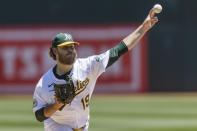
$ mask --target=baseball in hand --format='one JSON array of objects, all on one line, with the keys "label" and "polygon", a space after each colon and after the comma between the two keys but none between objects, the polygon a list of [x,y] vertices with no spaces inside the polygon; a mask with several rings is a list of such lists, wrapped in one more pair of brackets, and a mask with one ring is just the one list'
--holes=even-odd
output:
[{"label": "baseball in hand", "polygon": [[162,11],[162,6],[159,4],[155,4],[153,8],[154,12],[158,14],[159,13]]}]

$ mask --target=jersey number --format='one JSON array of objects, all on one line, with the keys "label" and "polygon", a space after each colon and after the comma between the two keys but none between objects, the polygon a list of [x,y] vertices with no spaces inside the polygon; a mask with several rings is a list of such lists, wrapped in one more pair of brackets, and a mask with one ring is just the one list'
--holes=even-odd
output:
[{"label": "jersey number", "polygon": [[82,98],[81,101],[81,102],[83,106],[84,111],[86,108],[87,107],[89,106],[89,94],[84,98],[86,99]]}]

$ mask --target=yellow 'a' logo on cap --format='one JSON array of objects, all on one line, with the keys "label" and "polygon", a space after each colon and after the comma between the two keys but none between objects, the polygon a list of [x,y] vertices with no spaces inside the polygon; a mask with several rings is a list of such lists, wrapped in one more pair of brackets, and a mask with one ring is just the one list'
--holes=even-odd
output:
[{"label": "yellow 'a' logo on cap", "polygon": [[68,40],[72,40],[72,36],[67,34],[65,34],[65,40],[67,41]]}]

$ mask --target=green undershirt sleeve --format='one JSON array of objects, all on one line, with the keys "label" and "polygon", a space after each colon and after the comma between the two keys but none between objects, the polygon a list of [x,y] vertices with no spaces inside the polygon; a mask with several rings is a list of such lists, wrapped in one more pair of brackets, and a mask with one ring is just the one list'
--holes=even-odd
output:
[{"label": "green undershirt sleeve", "polygon": [[113,64],[113,63],[119,59],[119,57],[128,51],[128,49],[126,45],[122,40],[118,45],[111,49],[110,50],[110,54],[108,63],[106,68],[107,68]]},{"label": "green undershirt sleeve", "polygon": [[36,119],[41,122],[42,122],[47,119],[49,118],[45,117],[44,112],[44,107],[40,109],[35,112]]}]

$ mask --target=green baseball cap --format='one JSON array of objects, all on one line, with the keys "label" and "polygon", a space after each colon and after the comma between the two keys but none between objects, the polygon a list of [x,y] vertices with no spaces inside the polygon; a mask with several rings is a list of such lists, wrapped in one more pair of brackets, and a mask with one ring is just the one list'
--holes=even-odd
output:
[{"label": "green baseball cap", "polygon": [[79,45],[79,43],[78,42],[74,42],[71,34],[67,33],[60,33],[56,35],[52,41],[52,47],[63,46],[73,44]]}]

